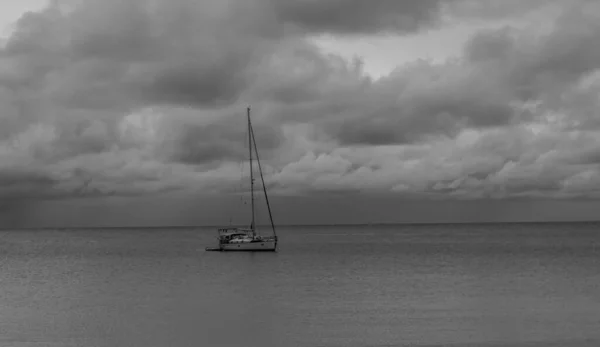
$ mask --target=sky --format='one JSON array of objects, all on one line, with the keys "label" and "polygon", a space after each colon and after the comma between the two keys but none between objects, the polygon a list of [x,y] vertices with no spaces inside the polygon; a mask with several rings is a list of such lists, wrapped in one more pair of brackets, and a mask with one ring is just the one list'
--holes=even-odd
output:
[{"label": "sky", "polygon": [[[3,0],[1,5],[0,88],[0,227],[143,226],[249,224],[245,109],[249,104],[265,180],[276,224],[313,224],[387,222],[455,222],[566,221],[598,219],[600,181],[600,2],[588,0],[178,0]],[[261,206],[258,221],[268,222]]]}]

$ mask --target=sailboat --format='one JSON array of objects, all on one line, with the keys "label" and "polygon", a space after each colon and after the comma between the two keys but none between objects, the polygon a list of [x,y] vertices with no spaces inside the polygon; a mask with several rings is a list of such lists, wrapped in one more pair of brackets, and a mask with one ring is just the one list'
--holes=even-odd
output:
[{"label": "sailboat", "polygon": [[[265,185],[257,147],[251,122],[250,107],[247,107],[247,114],[248,140],[249,150],[250,180],[251,222],[247,228],[229,227],[222,227],[217,229],[218,235],[218,247],[207,247],[206,251],[276,251],[278,240],[273,220],[266,187]],[[255,209],[254,172],[253,162],[256,161],[259,172],[269,216],[272,233],[272,235],[260,235],[256,227]],[[253,157],[253,148],[255,155],[255,160]]]}]

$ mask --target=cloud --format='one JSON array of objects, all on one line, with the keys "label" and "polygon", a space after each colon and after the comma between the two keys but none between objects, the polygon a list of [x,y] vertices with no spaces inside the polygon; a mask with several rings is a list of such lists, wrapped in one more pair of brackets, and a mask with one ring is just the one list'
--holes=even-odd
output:
[{"label": "cloud", "polygon": [[[307,95],[302,90],[321,90],[322,103],[297,102],[292,108],[300,106],[299,114],[312,114],[324,122],[326,132],[338,139],[342,145],[365,144],[408,143],[421,140],[432,134],[454,135],[465,127],[494,127],[529,121],[531,114],[523,111],[522,104],[541,101],[546,109],[558,109],[553,104],[579,80],[600,66],[597,45],[593,43],[600,32],[597,18],[598,8],[588,4],[577,4],[567,8],[557,20],[552,31],[544,36],[531,35],[510,27],[484,30],[476,34],[466,45],[463,58],[439,64],[422,61],[400,67],[389,76],[371,83],[361,83],[360,73],[348,68],[341,69],[322,56],[312,58],[320,68],[313,73],[320,78],[312,85],[296,85],[300,90],[296,95]],[[346,90],[332,86],[340,79],[339,74],[355,77],[355,81],[345,84]],[[330,82],[335,75],[335,82]]]},{"label": "cloud", "polygon": [[528,1],[510,0],[501,1],[487,0],[465,0],[461,1],[451,1],[446,3],[447,7],[447,11],[462,19],[467,18],[487,21],[492,19],[511,18],[515,16],[522,16],[534,11],[540,11],[546,8],[561,6],[561,0],[532,0]]},{"label": "cloud", "polygon": [[547,197],[597,196],[599,190],[593,185],[599,172],[596,161],[588,159],[600,152],[600,138],[598,133],[581,131],[566,133],[549,129],[539,132],[525,126],[481,131],[467,130],[461,132],[456,140],[446,139],[419,145],[398,145],[382,147],[368,146],[338,149],[321,154],[309,153],[300,160],[284,167],[274,178],[285,190],[310,191],[354,191],[387,193],[394,191],[412,196],[443,198],[470,198]]},{"label": "cloud", "polygon": [[271,5],[279,19],[283,22],[297,26],[308,32],[319,33],[346,34],[374,34],[384,32],[404,33],[417,31],[425,27],[433,26],[439,21],[444,1],[436,0],[410,0],[406,1],[384,0],[376,0],[368,2],[357,0],[326,0],[322,1],[304,0],[270,0]]},{"label": "cloud", "polygon": [[[274,43],[272,37],[263,37],[260,26],[242,18],[240,4],[232,7],[221,2],[170,1],[152,3],[148,1],[90,1],[56,2],[39,12],[26,13],[16,24],[16,29],[0,53],[0,93],[3,111],[1,116],[3,148],[6,155],[28,163],[30,170],[38,170],[51,178],[56,165],[92,172],[93,186],[102,181],[100,172],[80,167],[92,162],[89,158],[101,160],[105,168],[117,169],[109,164],[139,154],[140,165],[149,162],[202,164],[207,161],[240,157],[237,147],[244,140],[243,125],[229,128],[232,116],[226,108],[238,98],[251,79],[251,68]],[[154,117],[156,131],[152,134],[145,129],[132,134],[122,130],[135,115],[152,108],[159,109],[160,117]],[[271,130],[265,143],[277,144],[277,129],[263,126],[257,121],[257,128]],[[60,190],[52,178],[47,186]],[[129,136],[146,134],[144,140]],[[61,179],[73,179],[76,175],[65,175]]]},{"label": "cloud", "polygon": [[6,45],[3,57],[8,64],[18,60],[23,70],[32,71],[14,82],[24,86],[43,88],[54,101],[68,106],[85,108],[134,107],[143,104],[168,104],[200,106],[214,106],[231,103],[245,87],[247,82],[246,69],[252,65],[257,51],[264,48],[257,32],[241,30],[243,25],[232,22],[228,15],[219,13],[219,6],[205,8],[191,1],[159,2],[151,9],[149,1],[103,1],[89,0],[80,2],[70,11],[61,11],[53,6],[41,12],[27,14],[19,20],[16,31]]},{"label": "cloud", "polygon": [[[150,1],[140,0],[118,1],[56,1],[42,11],[25,14],[0,52],[0,196],[52,197],[163,194],[175,191],[227,192],[238,179],[247,148],[245,106],[252,104],[254,128],[269,186],[281,194],[358,191],[403,194],[412,196],[466,198],[525,196],[569,196],[598,194],[590,187],[597,182],[597,121],[599,52],[597,43],[600,9],[594,2],[521,2],[423,1],[383,1],[365,6],[363,1],[254,0],[242,1]],[[411,35],[435,26],[448,25],[447,18],[514,19],[518,13],[552,7],[558,14],[543,32],[516,25],[488,26],[476,32],[467,42],[461,57],[442,62],[418,61],[400,66],[384,78],[374,79],[364,72],[361,58],[350,60],[320,51],[309,38],[320,35]]]}]

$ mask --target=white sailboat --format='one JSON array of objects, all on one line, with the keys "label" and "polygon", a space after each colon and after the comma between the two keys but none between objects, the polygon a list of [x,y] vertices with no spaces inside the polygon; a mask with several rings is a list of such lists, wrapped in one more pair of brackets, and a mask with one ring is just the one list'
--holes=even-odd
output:
[{"label": "white sailboat", "polygon": [[[251,211],[251,221],[248,228],[228,227],[218,228],[218,247],[207,247],[206,251],[276,251],[278,238],[277,237],[269,202],[255,139],[250,116],[250,106],[247,109],[247,122],[249,138],[248,141],[249,149],[250,181]],[[255,160],[258,165],[259,172],[269,216],[272,231],[272,235],[266,236],[259,234],[256,229],[254,185],[253,162],[253,148],[256,156]]]}]

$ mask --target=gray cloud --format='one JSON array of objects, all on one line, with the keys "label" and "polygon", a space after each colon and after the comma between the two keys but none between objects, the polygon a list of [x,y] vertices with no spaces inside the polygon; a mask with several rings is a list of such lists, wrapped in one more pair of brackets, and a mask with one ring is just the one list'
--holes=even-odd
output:
[{"label": "gray cloud", "polygon": [[[148,1],[90,1],[56,3],[39,12],[25,14],[16,24],[16,29],[0,53],[0,89],[2,100],[2,137],[7,151],[14,150],[15,143],[25,141],[29,147],[18,150],[23,159],[51,165],[70,158],[99,155],[106,152],[126,152],[141,144],[127,138],[119,130],[126,117],[142,108],[162,105],[165,111],[159,126],[165,128],[154,141],[153,148],[140,150],[147,158],[157,154],[162,160],[200,164],[205,160],[229,159],[237,142],[226,139],[240,135],[221,120],[219,125],[202,122],[200,113],[182,120],[177,110],[167,110],[170,105],[212,110],[213,118],[226,117],[223,107],[233,103],[248,86],[251,68],[273,45],[272,37],[263,38],[260,26],[240,16],[241,8],[230,8],[217,2],[173,1],[152,3]],[[271,136],[272,147],[277,144],[277,136]],[[161,143],[165,148],[157,150]],[[227,133],[219,135],[215,131]]]},{"label": "gray cloud", "polygon": [[[461,18],[468,18],[480,20],[486,20],[504,18],[512,18],[515,16],[521,16],[535,10],[539,11],[543,9],[564,4],[561,0],[531,0],[527,1],[513,0],[496,1],[494,0],[464,0],[460,1],[450,1],[445,3],[449,12]],[[585,0],[573,0],[572,2],[587,1]]]},{"label": "gray cloud", "polygon": [[18,61],[27,75],[21,77],[21,85],[43,88],[52,100],[70,106],[86,108],[104,108],[117,106],[132,107],[142,104],[187,104],[197,106],[213,106],[234,101],[246,86],[245,69],[252,64],[256,50],[263,48],[255,33],[250,32],[228,33],[229,18],[213,18],[211,11],[201,12],[200,7],[192,2],[178,1],[167,4],[160,2],[152,12],[147,1],[90,1],[83,2],[67,15],[51,7],[42,12],[24,16],[17,24],[18,29],[8,42],[3,55],[6,62]]},{"label": "gray cloud", "polygon": [[525,115],[516,113],[511,102],[515,99],[514,92],[504,86],[503,81],[486,77],[487,70],[480,66],[470,66],[461,62],[450,62],[440,65],[424,62],[420,62],[400,68],[388,77],[372,82],[361,73],[360,64],[342,64],[319,55],[314,54],[296,58],[298,67],[306,66],[306,71],[295,80],[274,82],[272,88],[277,93],[271,93],[273,101],[281,105],[276,111],[291,121],[304,122],[314,122],[320,125],[319,129],[339,140],[341,145],[364,144],[408,143],[421,140],[432,134],[444,134],[452,136],[465,127],[485,127],[506,125]]},{"label": "gray cloud", "polygon": [[[378,6],[367,6],[366,11],[355,1],[330,1],[322,2],[286,1],[273,3],[269,0],[227,4],[213,1],[193,1],[181,0],[155,3],[143,0],[113,1],[87,0],[70,4],[73,8],[67,11],[58,6],[50,6],[42,12],[25,14],[16,25],[17,29],[1,54],[5,64],[18,66],[18,72],[3,80],[5,86],[40,89],[53,101],[79,108],[134,107],[144,104],[169,104],[208,107],[229,105],[249,86],[252,68],[281,40],[286,24],[294,23],[318,33],[329,30],[324,24],[336,26],[336,17],[341,21],[340,30],[375,33],[395,26],[416,31],[422,21],[429,21],[436,17],[440,1],[384,1]],[[389,20],[401,15],[403,20]]]},{"label": "gray cloud", "polygon": [[[439,24],[443,15],[470,16],[489,7],[459,12],[460,1],[381,1],[376,4],[354,1],[249,0],[244,2],[203,1],[87,0],[54,7],[23,16],[5,47],[0,52],[0,160],[7,176],[2,196],[43,196],[50,197],[155,194],[193,187],[206,190],[224,189],[240,178],[237,163],[246,156],[244,109],[247,103],[255,106],[255,130],[268,175],[268,183],[280,191],[396,191],[412,194],[464,196],[506,196],[519,194],[582,193],[584,185],[596,182],[594,166],[598,145],[590,139],[580,142],[523,130],[521,123],[539,121],[549,111],[568,113],[572,123],[541,131],[577,130],[596,122],[597,89],[580,87],[581,81],[599,68],[597,4],[581,2],[563,5],[565,9],[550,33],[538,36],[507,28],[479,31],[467,44],[462,58],[441,63],[421,61],[401,66],[387,77],[375,81],[364,73],[360,59],[350,61],[319,51],[305,35],[394,33],[406,34]],[[467,128],[489,134],[473,143],[458,145]],[[14,174],[13,167],[26,167],[28,174]],[[515,5],[497,16],[509,16],[519,6]],[[526,110],[525,103],[539,103],[536,110]],[[574,148],[583,142],[585,151]]]},{"label": "gray cloud", "polygon": [[300,160],[284,167],[273,179],[278,183],[277,188],[286,191],[338,191],[351,192],[356,190],[385,193],[391,191],[410,197],[475,199],[479,198],[548,197],[552,198],[598,196],[599,191],[597,184],[600,180],[600,172],[593,156],[600,149],[597,133],[572,132],[565,135],[562,130],[551,131],[539,136],[524,125],[505,128],[463,133],[459,135],[458,140],[444,139],[420,145],[398,146],[385,148],[369,147],[339,149],[319,154],[310,153]]},{"label": "gray cloud", "polygon": [[322,1],[292,0],[269,0],[278,18],[283,22],[293,24],[309,32],[341,34],[371,34],[385,32],[405,33],[417,31],[424,27],[429,27],[437,24],[441,13],[443,1],[437,0],[410,0],[406,1],[386,0],[374,0],[366,2],[361,0],[326,0]]},{"label": "gray cloud", "polygon": [[57,181],[53,178],[36,171],[24,168],[4,168],[0,172],[0,188],[3,196],[21,196],[30,192],[34,192],[42,190],[50,190]]},{"label": "gray cloud", "polygon": [[534,114],[523,108],[524,103],[541,102],[542,108],[558,110],[564,103],[563,96],[577,83],[600,66],[600,57],[596,42],[600,32],[597,18],[598,8],[594,3],[576,2],[565,6],[565,11],[557,20],[551,32],[544,35],[530,35],[516,29],[505,28],[480,31],[468,42],[462,59],[441,63],[419,62],[400,67],[390,75],[377,81],[367,81],[360,70],[360,64],[345,64],[315,53],[296,56],[294,62],[306,71],[295,80],[274,82],[274,101],[287,105],[280,111],[296,121],[314,122],[320,125],[319,130],[338,140],[341,145],[375,145],[413,142],[426,140],[433,135],[454,136],[466,127],[481,128],[503,126],[532,120]]},{"label": "gray cloud", "polygon": [[558,18],[553,31],[547,36],[536,42],[530,37],[526,37],[520,40],[518,37],[513,39],[512,49],[508,49],[506,36],[500,35],[488,35],[484,34],[474,38],[474,43],[471,48],[487,44],[490,50],[498,49],[498,45],[506,47],[506,59],[492,63],[492,67],[504,68],[505,73],[509,78],[510,87],[518,88],[523,99],[539,97],[540,94],[564,91],[570,84],[576,82],[582,77],[600,67],[600,50],[597,45],[600,28],[596,14],[599,8],[596,3],[589,6],[583,5],[570,8]]},{"label": "gray cloud", "polygon": [[[248,158],[248,135],[244,110],[240,110],[237,114],[233,114],[216,122],[208,124],[180,123],[169,122],[171,127],[164,133],[163,141],[159,147],[158,152],[166,156],[170,161],[192,164],[199,164],[216,161],[230,160],[239,162]],[[283,136],[279,127],[270,126],[263,122],[253,124],[256,142],[264,156],[268,155],[271,151],[276,149],[282,144]]]}]

